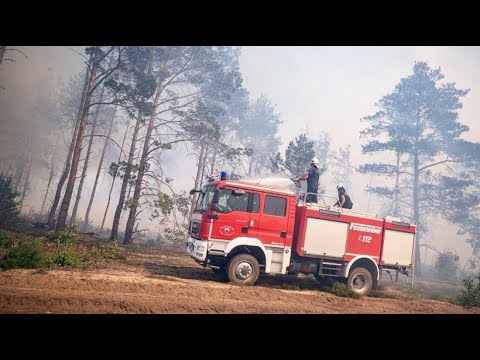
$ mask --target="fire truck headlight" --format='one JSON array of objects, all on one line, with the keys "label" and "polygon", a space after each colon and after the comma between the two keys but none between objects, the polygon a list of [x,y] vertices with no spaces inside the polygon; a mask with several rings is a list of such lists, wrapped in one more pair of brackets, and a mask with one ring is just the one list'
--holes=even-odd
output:
[{"label": "fire truck headlight", "polygon": [[197,246],[197,250],[200,251],[204,251],[205,249],[206,248],[202,245],[198,245],[200,246]]}]

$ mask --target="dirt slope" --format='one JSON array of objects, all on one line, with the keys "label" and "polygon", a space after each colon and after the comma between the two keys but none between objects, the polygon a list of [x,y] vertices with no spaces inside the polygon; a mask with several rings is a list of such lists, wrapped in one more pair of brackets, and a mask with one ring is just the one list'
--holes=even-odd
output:
[{"label": "dirt slope", "polygon": [[[342,298],[320,290],[315,280],[307,277],[298,279],[285,276],[262,276],[257,285],[250,287],[240,287],[216,281],[213,272],[198,265],[183,253],[172,249],[137,249],[128,249],[127,260],[112,262],[102,268],[84,270],[80,269],[44,270],[8,270],[0,273],[0,313],[229,313],[315,313],[319,314],[370,313],[479,313],[480,309],[469,310],[444,302],[414,298],[395,289],[386,289],[369,297],[361,299]],[[385,298],[392,295],[396,298]]]}]

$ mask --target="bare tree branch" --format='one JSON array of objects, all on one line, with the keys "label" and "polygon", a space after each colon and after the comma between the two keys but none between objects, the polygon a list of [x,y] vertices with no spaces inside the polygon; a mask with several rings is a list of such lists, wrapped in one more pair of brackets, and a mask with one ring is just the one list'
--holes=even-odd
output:
[{"label": "bare tree branch", "polygon": [[450,163],[463,162],[459,160],[452,160],[448,158],[445,160],[430,164],[423,167],[418,170],[420,172],[421,172],[426,169],[440,164],[446,163]]},{"label": "bare tree branch", "polygon": [[104,137],[110,140],[117,145],[117,146],[120,150],[123,155],[126,155],[122,148],[115,140],[110,137],[106,135],[99,135],[91,134],[89,135],[84,135],[83,139],[84,138],[89,137]]}]

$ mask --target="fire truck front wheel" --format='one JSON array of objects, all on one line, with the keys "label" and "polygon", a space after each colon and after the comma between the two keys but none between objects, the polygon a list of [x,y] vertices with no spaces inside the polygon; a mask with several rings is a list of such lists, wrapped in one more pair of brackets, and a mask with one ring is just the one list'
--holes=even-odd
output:
[{"label": "fire truck front wheel", "polygon": [[238,254],[232,258],[228,264],[227,268],[227,272],[228,278],[230,282],[241,285],[253,285],[257,280],[259,276],[260,272],[260,267],[258,262],[256,258],[251,255],[247,254]]},{"label": "fire truck front wheel", "polygon": [[371,291],[373,283],[372,275],[371,275],[370,271],[362,267],[358,267],[350,272],[348,279],[348,287],[354,292],[361,296],[366,296]]}]

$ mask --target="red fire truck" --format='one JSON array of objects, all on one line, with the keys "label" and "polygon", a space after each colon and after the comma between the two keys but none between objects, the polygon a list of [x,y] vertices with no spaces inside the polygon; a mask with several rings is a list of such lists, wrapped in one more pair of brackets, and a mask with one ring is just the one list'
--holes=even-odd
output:
[{"label": "red fire truck", "polygon": [[372,214],[330,206],[326,202],[326,197],[318,195],[318,203],[305,203],[305,194],[300,195],[289,189],[242,181],[218,180],[210,182],[201,189],[196,207],[191,217],[187,250],[191,257],[201,265],[210,267],[214,272],[226,276],[232,283],[250,285],[256,282],[261,272],[269,274],[313,274],[319,282],[335,278],[348,284],[349,288],[360,295],[366,295],[376,287],[383,273],[387,272],[398,281],[400,274],[406,275],[407,283],[413,284],[414,249],[416,225],[393,217],[381,218]]}]

